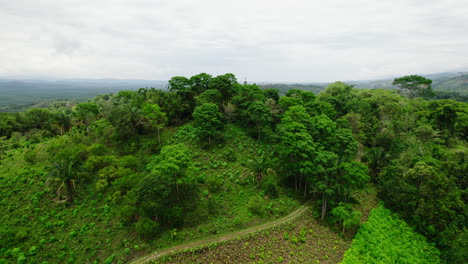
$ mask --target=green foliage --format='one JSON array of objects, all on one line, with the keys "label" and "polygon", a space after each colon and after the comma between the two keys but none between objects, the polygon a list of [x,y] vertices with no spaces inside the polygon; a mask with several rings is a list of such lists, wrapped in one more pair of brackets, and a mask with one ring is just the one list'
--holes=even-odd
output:
[{"label": "green foliage", "polygon": [[266,104],[262,102],[257,101],[253,101],[249,106],[247,110],[250,120],[256,124],[258,135],[257,139],[260,139],[260,134],[262,126],[267,125],[271,119],[271,115],[270,110]]},{"label": "green foliage", "polygon": [[148,104],[148,103],[143,105],[142,110],[142,117],[143,121],[141,122],[145,124],[145,125],[151,129],[152,129],[156,128],[158,135],[158,143],[160,143],[160,130],[166,126],[168,122],[167,116],[166,115],[157,104]]},{"label": "green foliage", "polygon": [[400,89],[400,94],[407,97],[411,98],[418,97],[429,97],[433,96],[433,92],[431,86],[432,80],[423,77],[418,75],[409,75],[411,76],[406,76],[394,79],[392,85],[398,86]]},{"label": "green foliage", "polygon": [[253,215],[264,216],[266,212],[265,211],[264,199],[260,196],[258,195],[254,195],[256,196],[252,196],[248,201],[246,206],[248,209]]},{"label": "green foliage", "polygon": [[441,263],[440,258],[440,252],[422,236],[416,233],[403,221],[397,216],[381,205],[372,211],[367,222],[362,225],[353,241],[350,249],[345,253],[345,257],[341,263],[411,263]]},{"label": "green foliage", "polygon": [[[110,255],[113,262],[127,262],[132,255],[124,254],[124,248],[138,248],[147,251],[158,245],[175,242],[167,231],[177,229],[177,240],[192,239],[244,227],[263,218],[281,215],[293,209],[299,195],[320,205],[314,215],[328,215],[348,231],[354,227],[359,217],[351,208],[356,207],[356,191],[365,190],[371,181],[377,185],[380,198],[419,232],[435,242],[448,262],[465,263],[466,215],[464,204],[467,165],[468,109],[466,104],[449,100],[427,101],[421,98],[411,99],[399,96],[396,92],[382,89],[358,90],[342,82],[331,84],[318,96],[311,92],[292,89],[280,98],[275,89],[263,90],[256,85],[239,84],[233,74],[215,76],[204,73],[191,77],[173,77],[169,83],[169,91],[149,88],[100,96],[72,108],[70,103],[51,104],[48,109],[29,110],[23,113],[0,114],[0,185],[4,187],[0,194],[0,218],[0,256],[11,262],[26,258],[27,262],[40,262],[56,257],[58,262],[101,263]],[[134,234],[137,228],[157,224],[158,232],[148,241]],[[310,240],[301,230],[293,233],[299,243]],[[263,251],[253,255],[264,261],[277,261]],[[208,144],[193,144],[200,139]],[[286,253],[283,263],[291,261]],[[10,252],[18,247],[14,257]],[[292,245],[299,248],[307,244]]]},{"label": "green foliage", "polygon": [[350,105],[351,93],[353,86],[347,84],[343,82],[336,82],[327,86],[325,90],[320,93],[320,100],[330,103],[336,109],[338,116],[343,116],[347,114],[349,110]]},{"label": "green foliage", "polygon": [[151,238],[155,236],[160,232],[159,227],[159,223],[145,217],[141,217],[135,225],[135,229],[140,236],[147,238]]},{"label": "green foliage", "polygon": [[36,163],[38,159],[38,155],[37,150],[33,149],[31,150],[29,150],[24,153],[24,160],[27,162],[32,164]]},{"label": "green foliage", "polygon": [[361,219],[362,215],[359,211],[353,209],[350,204],[341,203],[336,207],[332,209],[331,214],[336,217],[337,217],[342,226],[342,232],[344,236],[345,230],[346,229],[348,229],[354,226],[359,224]]},{"label": "green foliage", "polygon": [[195,125],[199,129],[198,132],[200,137],[204,138],[208,137],[208,142],[211,146],[211,140],[216,134],[218,130],[222,129],[223,125],[222,118],[221,114],[217,105],[212,103],[206,103],[196,107],[193,114]]},{"label": "green foliage", "polygon": [[97,105],[94,103],[80,103],[74,107],[74,114],[76,118],[84,124],[86,128],[88,127],[90,123],[96,116],[99,112]]},{"label": "green foliage", "polygon": [[223,101],[223,97],[221,93],[218,90],[214,89],[210,89],[205,91],[198,96],[196,100],[198,105],[202,105],[206,103],[213,103],[219,106],[221,105]]}]

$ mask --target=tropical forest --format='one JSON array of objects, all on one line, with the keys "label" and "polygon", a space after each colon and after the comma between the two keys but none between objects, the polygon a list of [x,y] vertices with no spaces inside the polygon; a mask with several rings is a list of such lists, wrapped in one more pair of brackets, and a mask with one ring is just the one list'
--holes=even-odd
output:
[{"label": "tropical forest", "polygon": [[240,81],[231,73],[215,76],[202,72],[197,75],[172,77],[164,88],[146,88],[116,91],[80,101],[54,101],[43,107],[30,107],[23,111],[0,113],[0,263],[343,263],[467,263],[467,229],[468,103],[449,99],[435,99],[431,80],[416,74],[393,79],[394,89],[375,88],[365,89],[343,82],[334,82],[315,92],[292,88],[280,90]]}]

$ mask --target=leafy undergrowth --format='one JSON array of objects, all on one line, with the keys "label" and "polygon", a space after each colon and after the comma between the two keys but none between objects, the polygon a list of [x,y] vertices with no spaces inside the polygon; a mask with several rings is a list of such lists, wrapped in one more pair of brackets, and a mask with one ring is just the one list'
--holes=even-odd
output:
[{"label": "leafy undergrowth", "polygon": [[235,239],[230,241],[213,244],[208,246],[180,253],[157,260],[151,263],[338,263],[342,258],[344,253],[349,247],[350,242],[344,239],[334,232],[319,224],[312,216],[312,211],[307,212],[292,222],[241,238]]},{"label": "leafy undergrowth", "polygon": [[[0,263],[123,263],[159,248],[163,248],[248,227],[283,216],[297,208],[300,203],[287,189],[277,186],[277,192],[275,196],[268,194],[256,183],[251,171],[251,159],[258,158],[264,153],[271,150],[268,145],[257,142],[248,136],[240,129],[232,125],[226,129],[224,140],[209,148],[201,148],[198,143],[190,142],[182,133],[177,139],[177,132],[168,128],[163,135],[163,142],[169,145],[172,141],[183,142],[190,147],[192,160],[200,180],[198,187],[199,193],[192,210],[185,219],[183,228],[162,228],[156,238],[142,239],[137,235],[134,226],[121,223],[120,211],[122,206],[119,197],[111,190],[98,191],[95,183],[97,176],[91,173],[76,181],[76,196],[73,202],[68,205],[57,198],[58,184],[51,181],[49,176],[51,164],[48,159],[47,148],[60,138],[51,139],[35,144],[24,142],[20,148],[9,150],[0,166]],[[118,160],[125,156],[148,157],[156,154],[154,150],[150,152],[138,147],[141,142],[129,150],[123,145],[106,145],[107,149],[105,155],[114,157]],[[81,141],[90,149],[95,142],[88,142],[85,138]],[[33,163],[28,157],[28,153],[34,153]],[[135,172],[144,175],[145,169]]]},{"label": "leafy undergrowth", "polygon": [[440,251],[432,245],[421,235],[415,232],[402,220],[394,213],[380,205],[380,206],[372,211],[368,221],[363,224],[359,230],[353,241],[350,249],[346,253],[342,264],[377,263],[440,263]]}]

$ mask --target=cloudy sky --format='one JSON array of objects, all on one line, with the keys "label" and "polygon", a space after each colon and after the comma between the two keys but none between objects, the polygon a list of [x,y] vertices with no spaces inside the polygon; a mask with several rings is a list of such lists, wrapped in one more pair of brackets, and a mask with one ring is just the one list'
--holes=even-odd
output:
[{"label": "cloudy sky", "polygon": [[419,74],[468,69],[468,0],[462,0],[288,0],[229,0],[108,0],[0,0],[0,77],[57,78],[129,78],[165,80],[177,75],[191,76],[203,71],[215,75],[233,72],[240,80],[301,82],[370,79],[419,73]]}]

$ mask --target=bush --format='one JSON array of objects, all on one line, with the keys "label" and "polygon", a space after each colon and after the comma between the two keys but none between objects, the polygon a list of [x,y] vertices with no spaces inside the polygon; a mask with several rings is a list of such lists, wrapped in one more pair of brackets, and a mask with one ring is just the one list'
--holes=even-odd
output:
[{"label": "bush", "polygon": [[296,236],[294,235],[291,236],[291,241],[293,244],[297,244],[298,242],[298,240]]},{"label": "bush", "polygon": [[218,176],[211,176],[206,179],[206,182],[208,186],[208,190],[212,193],[217,193],[222,190],[222,188],[224,185],[224,179]]},{"label": "bush", "polygon": [[36,150],[29,150],[25,152],[24,156],[24,160],[29,163],[33,164],[37,162],[37,157],[38,155]]},{"label": "bush", "polygon": [[262,182],[262,189],[265,194],[269,195],[274,198],[278,197],[278,187],[276,182],[268,178],[266,180]]},{"label": "bush", "polygon": [[123,205],[118,212],[119,217],[120,217],[122,222],[127,223],[132,223],[135,219],[136,213],[137,215],[137,210],[135,207],[128,205]]},{"label": "bush", "polygon": [[342,264],[353,263],[430,263],[440,263],[439,250],[432,245],[421,235],[413,231],[404,221],[387,209],[381,205],[372,211],[367,222],[363,223],[352,243],[351,248],[346,252]]},{"label": "bush", "polygon": [[139,221],[135,224],[135,228],[138,234],[143,237],[147,238],[151,238],[158,234],[159,232],[159,223],[151,220],[151,219],[144,217],[143,217],[139,219]]},{"label": "bush", "polygon": [[237,158],[236,154],[233,148],[229,148],[224,155],[224,159],[229,162],[234,162],[238,159]]},{"label": "bush", "polygon": [[25,230],[22,230],[18,231],[15,235],[15,239],[18,241],[25,241],[27,239],[28,235],[28,234]]},{"label": "bush", "polygon": [[94,144],[89,147],[88,146],[88,151],[92,154],[96,156],[102,156],[107,152],[107,148],[102,144]]},{"label": "bush", "polygon": [[265,214],[265,207],[263,203],[263,199],[261,196],[257,195],[255,195],[250,198],[247,204],[247,207],[250,213],[254,214],[252,215],[264,216]]}]

